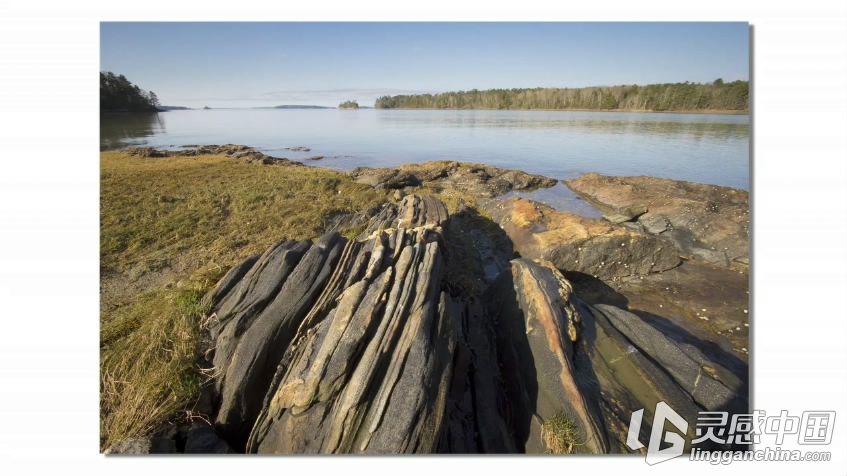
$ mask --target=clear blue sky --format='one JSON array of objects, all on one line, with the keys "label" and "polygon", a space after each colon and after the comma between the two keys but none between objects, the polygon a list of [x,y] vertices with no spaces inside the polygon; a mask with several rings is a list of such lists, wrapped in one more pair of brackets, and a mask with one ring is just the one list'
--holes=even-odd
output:
[{"label": "clear blue sky", "polygon": [[332,106],[350,98],[370,107],[380,95],[494,88],[575,87],[673,82],[710,82],[719,77],[727,81],[749,79],[749,34],[748,23],[306,23],[108,23],[101,23],[101,70],[122,74],[143,89],[155,91],[163,104],[193,107],[245,107],[287,104],[312,104]]}]

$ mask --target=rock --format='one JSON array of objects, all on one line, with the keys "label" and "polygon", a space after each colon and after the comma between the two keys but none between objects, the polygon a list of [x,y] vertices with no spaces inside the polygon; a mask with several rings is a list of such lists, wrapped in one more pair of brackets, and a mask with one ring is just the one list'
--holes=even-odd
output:
[{"label": "rock", "polygon": [[603,279],[609,279],[646,274],[671,269],[680,263],[678,253],[671,243],[647,234],[612,225],[604,221],[582,217],[559,211],[527,199],[513,197],[507,200],[486,202],[483,207],[503,229],[512,241],[517,252],[524,257],[548,260],[561,270],[577,271]]},{"label": "rock", "polygon": [[601,217],[613,224],[620,224],[631,221],[633,217],[625,215],[614,213],[616,214],[604,215]]},{"label": "rock", "polygon": [[410,173],[400,171],[396,169],[371,169],[363,167],[357,167],[348,173],[358,182],[371,186],[377,189],[400,189],[411,186],[413,187],[421,185],[420,181],[417,177]]},{"label": "rock", "polygon": [[401,190],[397,189],[399,190],[395,190],[393,196],[396,201],[398,201],[402,200],[405,195],[405,193]]},{"label": "rock", "polygon": [[[214,359],[215,367],[221,371],[219,387],[222,399],[216,425],[237,450],[245,442],[261,408],[261,402],[255,399],[255,395],[264,395],[268,390],[274,371],[298,328],[323,289],[348,241],[335,233],[325,236],[306,251],[286,278],[273,298],[260,312],[253,311],[253,319],[247,319],[248,313],[240,321],[232,321],[231,325],[234,329],[231,357],[227,358],[228,353],[216,354]],[[239,335],[238,325],[247,326]],[[222,323],[228,321],[227,317],[221,316]],[[222,340],[218,337],[219,346]]]},{"label": "rock", "polygon": [[450,188],[473,196],[491,198],[501,196],[512,190],[528,190],[536,188],[550,187],[556,184],[556,180],[541,176],[527,174],[521,171],[500,169],[496,167],[447,161],[436,161],[423,163],[403,165],[395,169],[376,169],[361,167],[354,169],[348,173],[358,182],[367,184],[378,188],[397,189],[406,187],[424,185],[440,188]]},{"label": "rock", "polygon": [[200,454],[224,454],[233,453],[232,449],[217,433],[213,427],[204,422],[199,422],[195,421],[188,432],[185,444],[185,453]]},{"label": "rock", "polygon": [[734,400],[742,396],[737,393],[743,388],[742,381],[720,365],[706,357],[697,348],[680,346],[655,328],[634,314],[611,306],[599,304],[594,307],[602,313],[616,329],[626,336],[631,342],[663,368],[674,380],[683,389],[700,405],[711,412],[730,407],[739,407]]},{"label": "rock", "polygon": [[245,162],[256,164],[287,166],[304,166],[299,162],[289,160],[285,158],[279,158],[268,156],[249,147],[242,145],[225,144],[225,145],[185,146],[183,147],[192,147],[179,150],[157,150],[152,148],[146,147],[139,148],[135,147],[124,149],[124,152],[132,156],[144,158],[177,157],[189,157],[201,155],[225,155],[233,157]]},{"label": "rock", "polygon": [[670,223],[666,217],[662,215],[646,214],[639,217],[638,221],[646,232],[656,235],[663,233],[668,229]]},{"label": "rock", "polygon": [[[519,338],[515,335],[513,346],[525,346],[530,352],[514,351],[519,361],[516,365],[526,376],[510,375],[510,379],[520,380],[529,377],[535,380],[528,382],[531,391],[525,398],[543,422],[561,412],[567,414],[579,429],[579,444],[575,448],[578,452],[607,453],[608,447],[599,416],[590,409],[576,377],[573,359],[574,343],[579,337],[577,328],[580,318],[571,301],[571,286],[551,263],[538,264],[526,259],[512,260],[511,281],[517,301],[517,313],[500,313],[495,320],[503,323],[500,332],[510,334],[520,329]],[[527,452],[545,453],[548,448],[540,438],[540,427],[535,431],[530,431],[526,441],[522,442]],[[509,309],[509,303],[501,302],[503,309]]]},{"label": "rock", "polygon": [[642,205],[633,205],[631,206],[619,208],[616,213],[608,215],[603,215],[603,218],[614,224],[619,224],[631,221],[648,211],[646,207]]},{"label": "rock", "polygon": [[103,454],[112,455],[142,455],[151,453],[151,438],[137,438],[122,441],[115,444],[105,450]]},{"label": "rock", "polygon": [[[566,273],[582,299],[592,303],[605,303],[637,311],[641,318],[650,318],[652,325],[662,327],[667,335],[673,335],[676,340],[697,340],[709,343],[705,350],[714,358],[720,354],[728,357],[719,361],[724,365],[745,373],[747,356],[734,350],[749,346],[749,337],[744,326],[749,320],[742,310],[750,308],[749,293],[749,275],[707,262],[695,260],[684,262],[674,269],[645,276],[629,277],[605,284],[593,279],[573,273]],[[709,321],[700,320],[703,308],[708,309]],[[727,332],[741,326],[742,331]]]},{"label": "rock", "polygon": [[644,176],[634,177],[610,177],[591,173],[565,182],[568,187],[605,212],[613,213],[622,208],[642,204],[649,208],[651,215],[665,216],[672,227],[661,235],[672,240],[682,254],[695,256],[700,259],[725,266],[736,259],[749,257],[750,216],[749,211],[748,192],[731,188]]},{"label": "rock", "polygon": [[[647,256],[662,264],[664,242],[655,236],[558,212],[521,199],[507,200],[494,214],[506,231],[469,209],[451,217],[445,205],[431,195],[410,195],[382,207],[358,238],[349,241],[331,232],[313,243],[281,241],[261,255],[233,268],[207,296],[218,318],[209,330],[215,341],[217,408],[214,428],[197,421],[187,433],[185,451],[278,454],[329,453],[586,453],[631,452],[625,445],[630,414],[645,407],[644,442],[657,401],[665,401],[692,423],[703,408],[746,412],[746,378],[711,355],[702,341],[620,308],[581,301],[557,263],[542,259],[555,242],[561,251],[547,253],[557,259],[576,248],[589,263],[601,256],[618,256],[638,272],[658,268],[642,265]],[[558,442],[544,436],[544,430],[558,421],[570,425],[572,433]],[[522,257],[514,259],[507,232],[526,241],[514,245]]]}]

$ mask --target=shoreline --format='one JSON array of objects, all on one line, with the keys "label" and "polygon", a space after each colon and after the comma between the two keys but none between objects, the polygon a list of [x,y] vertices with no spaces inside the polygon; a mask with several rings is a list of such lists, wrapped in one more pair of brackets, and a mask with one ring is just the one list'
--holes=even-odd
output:
[{"label": "shoreline", "polygon": [[750,110],[741,111],[729,110],[682,110],[664,111],[629,109],[583,109],[579,108],[557,109],[494,109],[472,108],[373,108],[376,110],[418,110],[437,111],[441,110],[446,111],[509,111],[513,112],[520,111],[566,112],[585,112],[638,113],[648,113],[689,114],[712,115],[743,115],[750,116]]}]

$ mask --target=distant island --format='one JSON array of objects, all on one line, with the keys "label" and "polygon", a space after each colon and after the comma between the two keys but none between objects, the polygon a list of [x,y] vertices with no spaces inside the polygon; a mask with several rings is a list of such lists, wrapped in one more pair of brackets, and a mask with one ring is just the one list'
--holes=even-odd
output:
[{"label": "distant island", "polygon": [[357,101],[354,100],[350,101],[349,100],[339,104],[338,109],[359,109],[359,105],[358,105]]},{"label": "distant island", "polygon": [[639,111],[666,112],[712,112],[747,113],[749,109],[749,81],[735,81],[726,83],[720,78],[713,82],[704,84],[687,82],[645,85],[627,85],[607,87],[567,88],[503,89],[461,91],[431,94],[384,96],[377,99],[375,105],[376,109],[433,109],[556,110]]}]

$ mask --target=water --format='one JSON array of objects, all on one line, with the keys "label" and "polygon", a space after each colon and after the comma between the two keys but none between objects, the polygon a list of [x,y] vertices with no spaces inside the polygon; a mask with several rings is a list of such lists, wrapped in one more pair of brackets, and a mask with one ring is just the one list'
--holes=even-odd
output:
[{"label": "water", "polygon": [[[405,163],[435,160],[453,160],[486,164],[564,179],[591,172],[607,175],[647,175],[749,189],[749,156],[750,124],[747,115],[548,111],[348,110],[216,109],[177,111],[146,115],[128,114],[104,114],[101,118],[101,151],[133,144],[160,148],[177,148],[181,146],[228,143],[249,145],[271,156],[287,158],[347,171],[357,166],[390,167]],[[551,190],[525,194],[563,209],[572,208],[577,200],[564,185]],[[294,147],[308,147],[310,151],[290,151]],[[319,161],[308,160],[315,156],[325,156]]]}]

